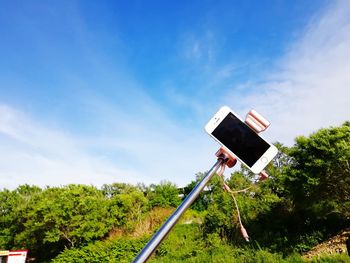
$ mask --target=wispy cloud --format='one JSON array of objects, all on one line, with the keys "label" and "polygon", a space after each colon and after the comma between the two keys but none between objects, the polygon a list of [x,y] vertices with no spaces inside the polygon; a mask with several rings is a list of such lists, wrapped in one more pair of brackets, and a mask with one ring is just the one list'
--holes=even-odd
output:
[{"label": "wispy cloud", "polygon": [[[326,7],[323,13],[313,19],[300,39],[291,45],[287,53],[279,63],[279,69],[271,72],[264,83],[249,82],[242,86],[239,96],[235,95],[236,89],[231,91],[231,95],[222,99],[229,104],[235,103],[240,112],[244,112],[250,107],[256,108],[270,119],[273,125],[267,133],[270,138],[289,144],[291,144],[296,135],[306,135],[315,130],[332,125],[338,125],[345,121],[350,119],[350,36],[350,3],[346,1],[339,1]],[[253,91],[246,95],[242,91]]]},{"label": "wispy cloud", "polygon": [[0,152],[0,183],[1,187],[7,187],[11,188],[24,183],[35,184],[40,186],[51,185],[59,185],[71,183],[82,183],[99,185],[117,180],[129,182],[134,182],[141,181],[140,174],[132,170],[126,170],[118,168],[107,161],[102,160],[99,156],[94,156],[83,150],[84,148],[79,144],[79,140],[55,127],[50,127],[46,124],[35,121],[28,116],[6,105],[0,105],[0,140],[2,146]]},{"label": "wispy cloud", "polygon": [[[164,179],[171,180],[183,185],[194,179],[194,174],[204,168],[207,157],[211,157],[203,149],[207,143],[206,136],[197,136],[186,128],[173,125],[163,117],[161,112],[150,108],[148,113],[140,111],[138,117],[134,112],[122,119],[120,114],[116,118],[112,117],[115,109],[106,107],[104,103],[104,111],[95,106],[100,115],[107,114],[114,125],[110,125],[110,131],[92,136],[70,134],[66,131],[34,119],[24,113],[5,105],[0,105],[0,141],[2,146],[0,150],[0,187],[12,188],[23,183],[35,184],[40,186],[51,185],[62,185],[72,183],[81,183],[98,185],[115,182],[126,182],[135,183],[139,182],[154,183]],[[147,116],[152,112],[153,116]]]},{"label": "wispy cloud", "polygon": [[215,60],[215,52],[217,48],[217,44],[216,39],[214,34],[211,30],[207,30],[202,34],[186,33],[181,41],[181,44],[179,52],[180,56],[192,62],[201,62],[207,65]]}]

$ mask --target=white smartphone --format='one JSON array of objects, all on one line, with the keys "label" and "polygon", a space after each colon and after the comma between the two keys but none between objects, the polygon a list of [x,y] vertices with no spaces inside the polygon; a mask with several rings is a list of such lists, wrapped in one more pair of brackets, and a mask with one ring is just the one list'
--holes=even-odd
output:
[{"label": "white smartphone", "polygon": [[229,152],[250,169],[253,173],[257,174],[261,172],[270,161],[275,157],[278,152],[276,147],[265,140],[254,131],[246,124],[227,106],[223,106],[210,120],[205,126],[205,130]]}]

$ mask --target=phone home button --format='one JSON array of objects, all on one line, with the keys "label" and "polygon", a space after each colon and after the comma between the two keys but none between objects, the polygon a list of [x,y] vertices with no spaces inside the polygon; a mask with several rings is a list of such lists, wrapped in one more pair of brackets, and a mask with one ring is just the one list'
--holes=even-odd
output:
[{"label": "phone home button", "polygon": [[262,161],[265,165],[268,161],[269,160],[265,157],[262,157],[261,159],[261,163]]}]

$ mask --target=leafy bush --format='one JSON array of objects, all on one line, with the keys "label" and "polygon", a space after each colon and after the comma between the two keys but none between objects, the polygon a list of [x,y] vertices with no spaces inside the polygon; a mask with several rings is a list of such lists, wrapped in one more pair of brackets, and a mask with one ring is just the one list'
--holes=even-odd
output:
[{"label": "leafy bush", "polygon": [[176,185],[170,182],[166,181],[162,181],[161,183],[156,185],[152,184],[148,192],[148,197],[150,201],[150,205],[153,207],[176,207],[181,203],[181,199],[179,196],[179,191],[176,186]]},{"label": "leafy bush", "polygon": [[84,263],[117,262],[131,262],[134,258],[144,246],[149,238],[142,237],[144,238],[133,239],[131,238],[120,238],[113,241],[99,241],[84,247],[80,248],[66,249],[51,262],[56,263]]}]

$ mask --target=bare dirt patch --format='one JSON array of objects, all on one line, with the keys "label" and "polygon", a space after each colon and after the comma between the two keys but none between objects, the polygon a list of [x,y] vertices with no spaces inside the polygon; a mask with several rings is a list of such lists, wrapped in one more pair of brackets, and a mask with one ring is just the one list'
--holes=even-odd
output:
[{"label": "bare dirt patch", "polygon": [[346,242],[346,241],[350,236],[350,228],[343,231],[339,234],[331,238],[330,239],[319,244],[303,255],[303,258],[308,259],[312,259],[310,258],[321,256],[321,255],[347,253]]}]

